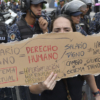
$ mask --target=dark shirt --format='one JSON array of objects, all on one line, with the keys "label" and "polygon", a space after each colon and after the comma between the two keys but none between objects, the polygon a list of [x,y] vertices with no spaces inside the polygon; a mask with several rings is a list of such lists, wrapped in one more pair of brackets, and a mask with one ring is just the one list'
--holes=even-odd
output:
[{"label": "dark shirt", "polygon": [[58,82],[57,83],[55,87],[52,91],[47,90],[42,93],[41,96],[41,100],[69,100],[67,98],[67,94],[65,86],[62,80]]},{"label": "dark shirt", "polygon": [[[67,97],[67,93],[66,86],[63,81],[64,80],[59,80],[61,81],[58,81],[55,87],[52,91],[48,90],[44,91],[41,95],[41,100],[68,100]],[[83,83],[84,81],[79,77],[81,76],[78,76],[73,78],[69,78],[65,79],[67,80],[68,87],[70,94],[70,95],[72,99],[73,100],[81,100],[82,98],[82,89]]]}]

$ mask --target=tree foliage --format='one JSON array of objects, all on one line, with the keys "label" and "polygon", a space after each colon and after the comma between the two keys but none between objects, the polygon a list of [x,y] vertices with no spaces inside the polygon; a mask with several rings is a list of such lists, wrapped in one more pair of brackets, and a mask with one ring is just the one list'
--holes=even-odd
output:
[{"label": "tree foliage", "polygon": [[44,3],[43,5],[43,9],[46,9],[46,7]]},{"label": "tree foliage", "polygon": [[[13,0],[4,0],[6,2],[11,1]],[[14,0],[12,1],[18,2],[18,0]]]}]

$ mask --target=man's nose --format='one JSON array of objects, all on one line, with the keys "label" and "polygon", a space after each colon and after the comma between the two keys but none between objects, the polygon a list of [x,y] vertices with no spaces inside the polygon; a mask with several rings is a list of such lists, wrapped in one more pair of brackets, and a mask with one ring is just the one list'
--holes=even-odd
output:
[{"label": "man's nose", "polygon": [[64,33],[65,32],[64,29],[61,29],[61,33]]}]

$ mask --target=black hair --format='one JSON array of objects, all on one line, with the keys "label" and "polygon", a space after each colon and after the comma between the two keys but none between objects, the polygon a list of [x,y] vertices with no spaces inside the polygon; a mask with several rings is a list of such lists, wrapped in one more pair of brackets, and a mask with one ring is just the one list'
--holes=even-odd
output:
[{"label": "black hair", "polygon": [[68,19],[70,22],[74,33],[75,31],[76,33],[76,29],[74,24],[70,16],[63,14],[57,16],[52,20],[50,28],[51,32],[53,29],[53,25],[56,19],[60,18],[61,17]]}]

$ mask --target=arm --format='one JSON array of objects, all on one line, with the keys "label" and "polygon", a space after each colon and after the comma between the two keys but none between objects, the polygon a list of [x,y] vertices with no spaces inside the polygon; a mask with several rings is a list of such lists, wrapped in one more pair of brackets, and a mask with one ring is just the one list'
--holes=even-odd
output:
[{"label": "arm", "polygon": [[8,35],[8,39],[7,40],[8,42],[19,41],[21,40],[21,35],[19,30],[17,24],[15,24],[10,27],[9,28],[9,29],[6,27]]},{"label": "arm", "polygon": [[36,85],[33,85],[29,87],[30,92],[34,94],[39,94],[46,90],[53,90],[56,84],[56,81],[55,80],[57,76],[57,74],[55,74],[52,72],[47,79],[43,82]]},{"label": "arm", "polygon": [[87,82],[93,92],[97,92],[98,90],[95,80],[94,76],[92,75],[85,75],[84,78]]},{"label": "arm", "polygon": [[[92,91],[93,92],[97,92],[98,90],[95,80],[94,76],[92,75],[85,75],[84,77],[90,87]],[[96,95],[95,99],[96,97],[96,100],[100,100],[100,95],[98,95],[100,94]]]}]

